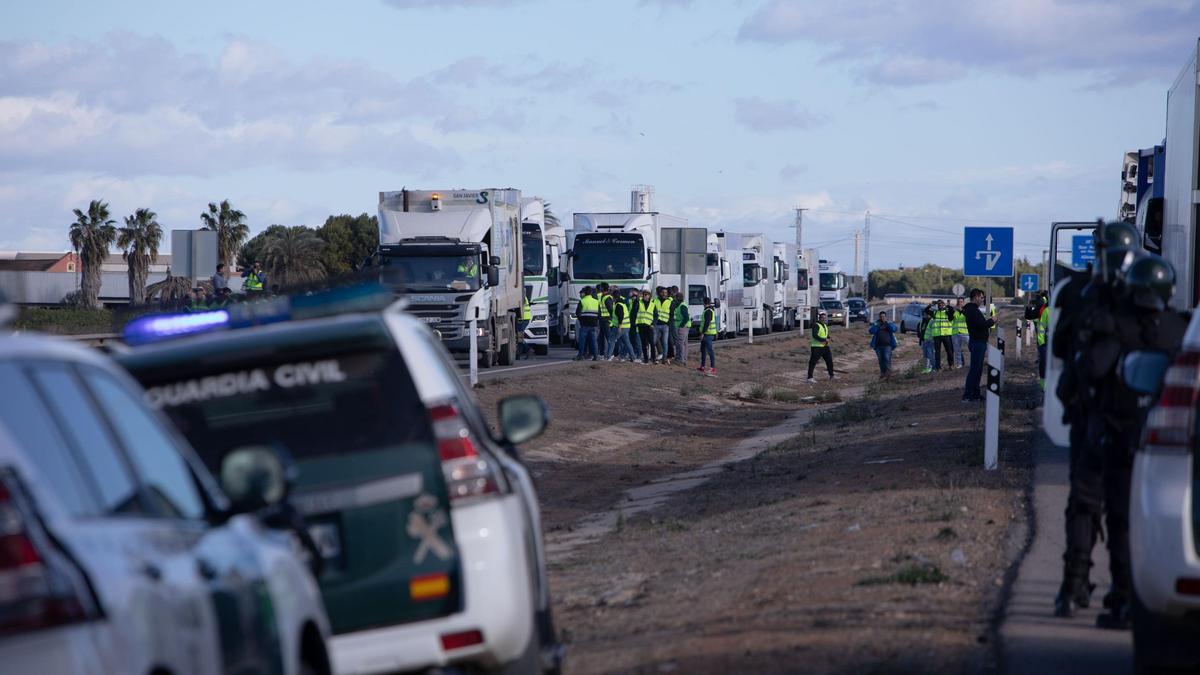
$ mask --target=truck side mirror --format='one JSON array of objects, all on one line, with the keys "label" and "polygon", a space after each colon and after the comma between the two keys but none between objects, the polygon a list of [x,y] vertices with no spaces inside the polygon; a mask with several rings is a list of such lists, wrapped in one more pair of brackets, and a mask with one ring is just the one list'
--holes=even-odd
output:
[{"label": "truck side mirror", "polygon": [[501,264],[501,260],[499,256],[490,256],[490,265],[493,267],[497,267]]},{"label": "truck side mirror", "polygon": [[561,282],[570,282],[570,277],[569,273],[560,269],[559,274],[558,272]]},{"label": "truck side mirror", "polygon": [[498,266],[490,266],[486,268],[486,276],[487,284],[494,287],[499,285],[499,270]]}]

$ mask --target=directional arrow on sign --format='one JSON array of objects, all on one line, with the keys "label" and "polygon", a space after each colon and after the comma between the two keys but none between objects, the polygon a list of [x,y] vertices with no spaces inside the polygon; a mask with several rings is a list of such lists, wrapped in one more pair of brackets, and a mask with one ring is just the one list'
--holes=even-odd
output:
[{"label": "directional arrow on sign", "polygon": [[993,238],[990,233],[985,237],[986,245],[986,250],[976,250],[975,259],[979,260],[982,256],[984,259],[986,271],[992,271],[1002,256],[1002,252],[992,250]]}]

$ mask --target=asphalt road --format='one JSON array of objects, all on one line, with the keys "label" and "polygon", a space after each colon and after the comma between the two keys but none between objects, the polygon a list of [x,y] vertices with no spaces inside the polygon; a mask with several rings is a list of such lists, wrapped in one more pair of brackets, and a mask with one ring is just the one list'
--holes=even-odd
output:
[{"label": "asphalt road", "polygon": [[1103,543],[1098,544],[1093,553],[1094,565],[1091,578],[1097,586],[1091,608],[1081,611],[1072,620],[1053,617],[1053,600],[1061,582],[1063,553],[1065,546],[1063,512],[1067,497],[1067,450],[1053,445],[1043,436],[1038,445],[1034,492],[1035,534],[1030,548],[1023,559],[1010,597],[1001,631],[1004,671],[1013,675],[1030,673],[1096,675],[1132,673],[1132,640],[1130,632],[1106,631],[1095,628],[1095,618],[1099,612],[1102,598],[1109,588],[1108,559]]}]

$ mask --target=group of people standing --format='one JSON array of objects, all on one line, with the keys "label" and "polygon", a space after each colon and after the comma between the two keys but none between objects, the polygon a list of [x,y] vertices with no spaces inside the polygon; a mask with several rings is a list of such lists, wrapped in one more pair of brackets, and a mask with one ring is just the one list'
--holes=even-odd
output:
[{"label": "group of people standing", "polygon": [[948,369],[960,369],[967,366],[969,359],[968,351],[970,339],[965,310],[966,306],[964,298],[956,299],[956,305],[950,308],[943,298],[924,308],[917,332],[925,359],[924,374],[939,371],[944,367],[941,356],[944,352],[946,356],[945,366]]},{"label": "group of people standing", "polygon": [[[626,291],[602,281],[597,287],[586,286],[582,289],[578,306],[576,331],[578,350],[574,360],[579,361],[589,357],[594,361],[625,361],[635,363],[688,365],[688,338],[693,328],[693,320],[684,297],[677,287],[657,287],[653,298],[649,290],[630,289]],[[718,333],[718,314],[710,298],[705,298],[703,311],[697,326],[700,337],[700,373],[716,376],[714,342]]]}]

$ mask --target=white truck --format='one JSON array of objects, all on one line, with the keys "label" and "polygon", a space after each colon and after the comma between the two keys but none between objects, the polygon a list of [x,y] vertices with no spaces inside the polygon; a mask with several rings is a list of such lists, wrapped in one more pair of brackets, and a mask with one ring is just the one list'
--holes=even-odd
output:
[{"label": "white truck", "polygon": [[819,272],[820,300],[836,300],[844,303],[849,297],[849,284],[847,276],[842,272],[840,264],[834,261],[819,260]]},{"label": "white truck", "polygon": [[550,299],[549,280],[552,271],[558,267],[559,251],[555,243],[546,233],[544,200],[537,198],[521,199],[523,284],[525,296],[529,299],[532,318],[524,332],[524,339],[537,355],[545,355],[548,351],[551,335],[558,327],[557,316],[550,311]]},{"label": "white truck", "polygon": [[719,321],[719,337],[733,337],[745,327],[743,312],[744,283],[743,274],[743,252],[741,234],[719,231],[709,234],[709,251],[715,253],[720,270],[715,275],[710,265],[710,282],[716,290],[716,295],[711,296],[717,301]]},{"label": "white truck", "polygon": [[798,277],[796,273],[797,249],[795,243],[774,242],[773,274],[775,287],[774,297],[773,330],[789,331],[795,329],[798,323],[797,317],[803,316],[800,310],[800,294],[798,286]]},{"label": "white truck", "polygon": [[1168,92],[1167,101],[1165,150],[1165,179],[1163,197],[1162,254],[1174,266],[1176,273],[1176,292],[1171,304],[1179,309],[1193,309],[1199,302],[1197,257],[1200,245],[1197,229],[1200,224],[1200,41],[1193,43],[1189,59]]},{"label": "white truck", "polygon": [[566,307],[565,299],[566,295],[562,277],[566,265],[567,237],[566,230],[556,219],[552,222],[547,222],[544,231],[549,258],[547,264],[547,318],[550,344],[561,344],[566,340],[569,322],[564,319]]},{"label": "white truck", "polygon": [[814,313],[820,305],[818,274],[818,254],[817,249],[804,249],[797,254],[795,264],[798,301],[798,313],[802,318],[801,329],[806,329],[815,318]]},{"label": "white truck", "polygon": [[774,246],[772,241],[761,233],[743,235],[743,326],[748,328],[752,323],[755,333],[770,333],[772,328],[775,303],[774,262]]},{"label": "white truck", "polygon": [[648,192],[634,189],[630,212],[606,213],[574,213],[572,230],[569,234],[568,272],[565,284],[568,310],[566,316],[572,335],[580,292],[584,286],[596,287],[603,282],[619,287],[623,293],[631,289],[655,291],[656,287],[678,286],[688,300],[689,310],[694,318],[702,311],[707,271],[707,230],[703,228],[688,228],[686,219],[651,211]]},{"label": "white truck", "polygon": [[[480,365],[487,368],[494,364],[509,365],[515,361],[517,342],[516,324],[522,310],[523,286],[522,231],[520,213],[521,192],[512,188],[472,190],[406,190],[379,192],[380,249],[378,258],[381,282],[408,303],[408,310],[439,332],[446,348],[457,354],[469,354],[471,339],[476,341]],[[470,329],[472,318],[477,322],[474,336]]]}]

